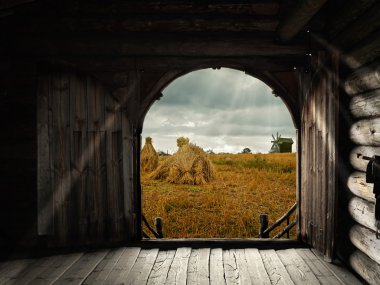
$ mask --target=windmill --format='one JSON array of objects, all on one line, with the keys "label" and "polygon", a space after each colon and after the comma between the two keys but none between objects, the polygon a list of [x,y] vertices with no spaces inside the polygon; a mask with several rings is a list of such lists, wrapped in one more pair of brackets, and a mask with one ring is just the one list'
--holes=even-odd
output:
[{"label": "windmill", "polygon": [[280,147],[279,142],[281,138],[281,134],[280,136],[278,133],[277,131],[276,137],[272,134],[273,141],[271,141],[272,145],[271,149],[270,149],[269,153],[279,153],[280,151]]}]

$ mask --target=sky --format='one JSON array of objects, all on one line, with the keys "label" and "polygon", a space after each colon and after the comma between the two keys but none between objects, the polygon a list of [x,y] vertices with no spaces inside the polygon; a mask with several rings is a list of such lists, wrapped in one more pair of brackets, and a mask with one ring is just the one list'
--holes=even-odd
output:
[{"label": "sky", "polygon": [[[175,80],[162,91],[163,97],[152,105],[145,118],[142,136],[144,144],[146,136],[152,137],[155,149],[170,153],[177,152],[176,139],[181,136],[188,137],[190,141],[206,150],[212,150],[216,153],[238,153],[247,147],[251,149],[252,153],[267,153],[271,146],[272,134],[276,135],[277,131],[283,137],[291,137],[295,142],[296,132],[289,112],[282,99],[273,95],[271,88],[261,81],[243,72],[231,69],[223,68],[218,70],[206,69],[191,72]],[[295,150],[295,144],[293,144],[293,153]]]}]

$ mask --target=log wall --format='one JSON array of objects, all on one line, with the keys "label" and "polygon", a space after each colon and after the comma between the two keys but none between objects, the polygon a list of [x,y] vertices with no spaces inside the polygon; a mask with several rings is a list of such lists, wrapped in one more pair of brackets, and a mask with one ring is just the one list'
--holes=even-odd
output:
[{"label": "log wall", "polygon": [[124,169],[130,166],[123,163],[123,125],[127,123],[122,119],[123,115],[121,103],[117,100],[100,84],[90,77],[66,71],[49,70],[39,73],[37,98],[38,102],[37,130],[38,138],[38,234],[49,236],[49,240],[55,245],[91,244],[120,241],[126,239],[126,221],[124,213]]},{"label": "log wall", "polygon": [[340,194],[341,199],[339,231],[340,240],[348,239],[337,248],[337,254],[341,257],[364,279],[370,284],[377,284],[380,277],[380,240],[376,238],[376,223],[374,211],[375,205],[375,198],[373,192],[373,184],[366,183],[365,173],[368,161],[362,159],[362,156],[380,155],[380,93],[379,60],[360,62],[353,70],[349,70],[346,79],[342,81],[343,85],[342,92],[345,98],[342,103],[345,107],[344,119],[348,128],[340,130],[340,135],[347,144],[341,146],[341,150],[348,159],[343,159],[342,164]]}]

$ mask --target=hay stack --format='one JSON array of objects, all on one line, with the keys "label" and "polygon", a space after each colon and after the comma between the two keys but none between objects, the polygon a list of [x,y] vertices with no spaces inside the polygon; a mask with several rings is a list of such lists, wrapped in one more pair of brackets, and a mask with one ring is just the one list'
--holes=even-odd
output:
[{"label": "hay stack", "polygon": [[154,179],[164,180],[172,183],[197,185],[204,184],[212,180],[215,175],[214,169],[211,162],[202,148],[190,143],[188,138],[182,138],[177,139],[178,150],[174,155],[169,158],[153,172],[151,177]]},{"label": "hay stack", "polygon": [[148,137],[146,137],[145,145],[144,146],[141,151],[141,170],[144,172],[151,172],[157,168],[158,164],[158,155],[155,150],[152,144],[152,138]]}]

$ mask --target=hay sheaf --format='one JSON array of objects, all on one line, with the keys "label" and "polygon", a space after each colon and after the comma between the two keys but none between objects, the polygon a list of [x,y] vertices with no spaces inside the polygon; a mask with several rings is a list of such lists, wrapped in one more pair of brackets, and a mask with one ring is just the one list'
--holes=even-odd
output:
[{"label": "hay sheaf", "polygon": [[152,142],[152,138],[148,137],[147,136],[145,143],[145,144],[141,151],[141,170],[144,172],[151,172],[155,170],[157,168],[158,164],[158,155],[153,146]]},{"label": "hay sheaf", "polygon": [[197,185],[204,184],[212,180],[215,176],[215,172],[212,164],[203,149],[193,144],[189,143],[189,139],[181,138],[177,140],[177,144],[179,147],[178,151],[172,156],[167,159],[152,173],[151,178],[159,180],[164,180],[172,183]]}]

